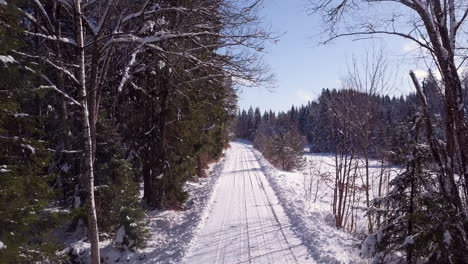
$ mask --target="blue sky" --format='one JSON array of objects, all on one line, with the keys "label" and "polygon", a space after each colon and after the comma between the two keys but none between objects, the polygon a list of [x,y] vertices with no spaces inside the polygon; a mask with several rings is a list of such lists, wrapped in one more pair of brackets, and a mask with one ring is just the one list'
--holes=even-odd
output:
[{"label": "blue sky", "polygon": [[[345,75],[353,57],[358,59],[374,46],[382,46],[392,66],[398,67],[397,71],[407,76],[408,66],[401,67],[407,59],[411,45],[408,41],[395,37],[380,37],[376,40],[363,40],[355,41],[349,38],[343,38],[335,41],[331,44],[318,46],[319,38],[316,36],[320,29],[321,24],[318,16],[308,16],[305,10],[306,0],[265,0],[263,14],[264,24],[271,26],[272,30],[279,33],[285,33],[277,44],[268,45],[264,59],[278,78],[272,92],[262,88],[243,88],[239,95],[239,105],[240,109],[246,109],[250,106],[259,107],[262,111],[270,109],[277,111],[290,109],[291,105],[300,105],[317,98],[323,88],[338,88],[339,80]],[[409,89],[407,83],[400,84],[394,89],[396,94],[408,93]]]}]

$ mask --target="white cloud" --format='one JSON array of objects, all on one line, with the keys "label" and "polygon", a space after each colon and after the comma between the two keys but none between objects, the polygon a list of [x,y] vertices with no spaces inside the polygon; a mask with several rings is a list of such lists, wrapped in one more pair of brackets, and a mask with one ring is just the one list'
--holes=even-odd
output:
[{"label": "white cloud", "polygon": [[305,90],[299,89],[300,90],[296,90],[296,96],[302,101],[307,102],[312,100],[313,98],[313,93],[310,92]]}]

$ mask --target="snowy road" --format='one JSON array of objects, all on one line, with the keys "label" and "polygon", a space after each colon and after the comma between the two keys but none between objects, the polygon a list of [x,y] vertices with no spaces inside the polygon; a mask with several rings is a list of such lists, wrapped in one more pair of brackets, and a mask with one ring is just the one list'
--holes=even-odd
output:
[{"label": "snowy road", "polygon": [[204,263],[315,263],[308,253],[306,247],[301,244],[301,240],[294,235],[290,227],[290,223],[274,192],[268,183],[250,146],[241,143],[231,142],[231,148],[227,151],[226,164],[213,197],[214,200],[202,227],[196,236],[192,247],[185,261],[191,264]]}]

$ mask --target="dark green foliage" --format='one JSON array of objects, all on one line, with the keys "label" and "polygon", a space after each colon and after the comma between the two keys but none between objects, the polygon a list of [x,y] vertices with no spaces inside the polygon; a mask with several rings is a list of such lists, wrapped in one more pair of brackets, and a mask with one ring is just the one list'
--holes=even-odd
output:
[{"label": "dark green foliage", "polygon": [[[269,130],[278,128],[283,129],[292,129],[305,136],[311,152],[336,152],[338,148],[346,146],[356,148],[362,145],[370,146],[367,151],[372,158],[382,158],[398,164],[404,163],[404,149],[400,146],[406,146],[410,141],[408,135],[411,121],[416,111],[416,98],[414,94],[399,98],[386,96],[373,96],[352,90],[323,89],[321,94],[317,100],[299,107],[292,107],[289,111],[276,113],[266,111],[260,119],[257,116],[260,111],[256,109],[243,110],[238,113],[234,129],[237,137],[258,142],[267,140],[274,132]],[[357,124],[362,119],[361,112],[363,102],[371,106],[372,119],[367,121],[370,126],[367,138],[368,142],[363,142],[362,129]],[[434,86],[434,82],[426,82]],[[437,105],[437,101],[434,101],[433,105]],[[342,133],[348,131],[346,135]],[[262,135],[258,135],[260,131]]]},{"label": "dark green foliage", "polygon": [[98,218],[98,223],[100,231],[114,236],[122,226],[125,230],[125,236],[120,246],[132,249],[136,247],[143,247],[145,243],[147,231],[143,222],[144,212],[140,202],[139,191],[139,185],[132,164],[123,158],[124,152],[123,143],[119,135],[106,119],[100,119],[98,123],[98,129],[99,131],[97,141],[100,147],[97,149],[96,158],[96,173],[99,177],[96,178],[96,207]]},{"label": "dark green foliage", "polygon": [[30,263],[47,259],[54,259],[56,247],[49,231],[59,224],[57,213],[46,209],[54,196],[49,184],[54,177],[46,172],[52,154],[47,149],[47,143],[42,140],[43,134],[41,123],[41,119],[34,108],[27,108],[28,104],[35,99],[31,91],[32,79],[13,63],[4,64],[0,62],[0,125],[0,241],[7,246],[0,250],[0,258],[3,263]]},{"label": "dark green foliage", "polygon": [[[464,240],[460,232],[460,227],[453,223],[463,221],[442,195],[436,191],[437,184],[435,174],[436,172],[424,169],[430,167],[431,158],[429,147],[423,144],[413,143],[411,148],[412,152],[407,161],[406,169],[390,182],[391,190],[386,196],[375,200],[375,208],[385,208],[381,209],[371,210],[372,214],[380,215],[384,221],[380,230],[370,236],[370,240],[376,240],[376,247],[374,252],[369,252],[375,263],[387,263],[391,259],[396,259],[401,262],[412,263],[466,263],[467,257],[462,248],[453,248],[461,244],[453,241]],[[398,257],[395,253],[401,253]]]},{"label": "dark green foliage", "polygon": [[[159,208],[183,209],[188,194],[184,191],[186,181],[204,176],[209,163],[219,159],[229,142],[229,130],[236,106],[236,99],[232,79],[260,80],[263,70],[257,67],[256,58],[248,49],[259,50],[270,33],[255,30],[252,36],[250,27],[256,27],[256,5],[245,9],[228,1],[117,1],[106,3],[92,1],[82,5],[84,32],[78,26],[76,5],[71,5],[66,1],[36,1],[8,0],[6,5],[0,4],[0,55],[13,55],[17,63],[15,69],[2,67],[0,87],[0,142],[4,148],[0,149],[1,180],[0,213],[12,214],[34,210],[23,222],[36,232],[15,243],[5,232],[15,229],[23,233],[31,232],[18,226],[0,231],[0,241],[6,242],[9,254],[14,255],[21,243],[28,243],[31,247],[44,246],[38,252],[46,255],[53,252],[53,237],[43,238],[47,232],[57,226],[52,214],[44,214],[44,208],[51,207],[70,212],[63,220],[67,222],[59,228],[72,232],[89,218],[93,222],[94,209],[89,200],[95,195],[98,224],[102,239],[118,238],[118,247],[132,249],[143,246],[146,235],[143,206],[148,204],[150,209]],[[78,56],[77,36],[84,35],[85,47],[84,56]],[[85,149],[84,139],[89,121],[90,147]],[[236,43],[247,48],[245,53],[236,51],[232,45]],[[91,166],[94,171],[94,189],[84,187],[90,185]],[[146,43],[131,41],[121,41],[126,38],[141,38]],[[99,32],[91,27],[102,19]],[[140,197],[141,182],[144,186],[144,198]],[[121,32],[127,36],[114,42]],[[37,227],[40,221],[51,225]],[[78,95],[86,90],[86,99]],[[38,192],[28,193],[27,186]],[[82,120],[86,113],[90,114],[88,120]],[[97,245],[96,239],[90,239],[92,245]],[[132,16],[143,10],[142,16]],[[89,228],[94,238],[97,232]],[[257,124],[260,116],[256,111]],[[18,204],[9,202],[16,199]]]},{"label": "dark green foliage", "polygon": [[139,196],[138,185],[135,181],[134,173],[132,168],[128,161],[114,159],[105,165],[108,167],[101,171],[106,171],[111,178],[107,185],[102,185],[98,187],[97,198],[97,211],[100,231],[115,235],[119,228],[123,227],[125,230],[125,236],[122,242],[119,246],[124,246],[131,249],[145,246],[147,231],[143,221],[144,213],[139,201]]},{"label": "dark green foliage", "polygon": [[[163,92],[168,94],[157,98],[137,95],[136,100],[129,102],[133,110],[133,114],[125,120],[129,129],[127,131],[133,143],[131,148],[135,154],[134,162],[141,165],[145,186],[145,199],[151,207],[180,209],[188,196],[183,189],[185,182],[197,176],[204,176],[204,171],[208,163],[219,159],[227,143],[230,123],[234,116],[235,98],[232,87],[222,80],[217,80],[206,84],[203,89],[193,89],[193,85],[188,87],[170,85],[157,87],[148,86],[146,93],[150,95]],[[136,109],[149,108],[154,110],[149,112]],[[178,91],[188,89],[182,94]]]}]

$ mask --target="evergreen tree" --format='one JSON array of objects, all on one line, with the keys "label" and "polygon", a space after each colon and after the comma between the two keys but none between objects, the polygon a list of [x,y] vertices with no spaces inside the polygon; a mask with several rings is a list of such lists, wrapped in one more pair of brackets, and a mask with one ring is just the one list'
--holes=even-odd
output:
[{"label": "evergreen tree", "polygon": [[[53,177],[48,172],[47,167],[52,154],[47,150],[48,144],[44,140],[43,118],[39,109],[31,106],[42,99],[33,92],[35,81],[25,70],[18,66],[15,60],[9,55],[0,55],[0,129],[0,191],[0,252],[1,263],[27,263],[40,262],[48,260],[60,260],[54,255],[57,247],[52,238],[51,232],[60,222],[58,213],[49,208],[55,193],[49,185]],[[0,54],[5,54],[12,46],[21,45],[14,36],[17,32],[13,29],[0,28],[2,36],[0,43]],[[6,19],[11,24],[18,23],[18,17],[16,12],[8,7],[0,4],[0,20]]]}]

